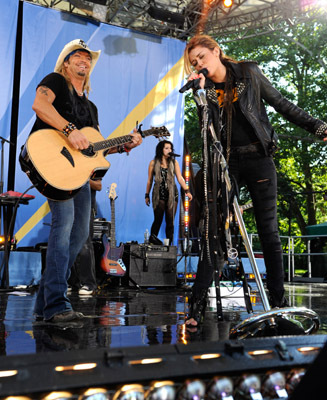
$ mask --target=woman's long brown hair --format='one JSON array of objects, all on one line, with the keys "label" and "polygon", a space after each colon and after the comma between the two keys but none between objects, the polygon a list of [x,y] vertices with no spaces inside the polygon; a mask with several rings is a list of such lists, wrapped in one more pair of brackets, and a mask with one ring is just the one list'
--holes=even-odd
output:
[{"label": "woman's long brown hair", "polygon": [[224,104],[223,106],[227,113],[232,113],[232,104],[234,96],[234,81],[229,63],[239,63],[234,59],[226,55],[215,40],[211,37],[207,35],[196,35],[189,40],[184,51],[184,68],[187,75],[195,71],[194,70],[189,59],[189,53],[196,47],[203,47],[208,49],[212,52],[215,48],[219,48],[219,58],[221,62],[226,68],[226,76],[225,89]]}]

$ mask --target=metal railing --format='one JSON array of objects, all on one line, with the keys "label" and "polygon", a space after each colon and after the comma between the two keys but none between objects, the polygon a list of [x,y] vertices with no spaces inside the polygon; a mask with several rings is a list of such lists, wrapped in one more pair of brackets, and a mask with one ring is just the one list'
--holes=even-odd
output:
[{"label": "metal railing", "polygon": [[[295,275],[296,265],[296,257],[306,257],[306,262],[301,264],[303,269],[307,269],[307,278],[312,278],[312,259],[316,256],[327,256],[327,252],[312,252],[312,241],[319,238],[326,238],[326,246],[327,244],[327,235],[305,235],[303,236],[280,236],[282,242],[283,254],[283,260],[287,259],[286,263],[284,262],[284,267],[287,271],[287,282],[292,282]],[[263,257],[263,253],[262,253],[258,234],[248,233],[250,244],[253,250],[255,241],[259,242],[254,251],[255,255],[259,255]],[[198,253],[192,253],[191,249],[193,241],[199,241],[199,238],[190,238],[188,241],[188,247],[187,256],[198,255]],[[179,255],[185,254],[185,248],[187,247],[185,244],[185,239],[179,239]],[[300,252],[296,252],[296,248],[299,247],[299,243],[295,244],[298,240],[305,242],[305,247],[306,251]],[[247,258],[247,253],[243,250],[240,255]]]},{"label": "metal railing", "polygon": [[[287,246],[282,246],[286,251],[283,250],[283,257],[286,256],[287,258],[287,281],[290,282],[292,281],[295,275],[295,257],[307,257],[306,268],[307,266],[307,277],[312,279],[312,257],[317,256],[321,256],[326,255],[327,257],[327,252],[312,252],[311,250],[312,240],[323,238],[326,238],[326,245],[327,243],[327,235],[305,235],[301,236],[280,236],[281,240],[287,240]],[[295,252],[295,241],[298,240],[305,241],[306,251],[302,252]],[[253,249],[253,240],[258,238],[258,234],[249,234],[249,238],[251,243]],[[255,251],[255,254],[263,254],[259,251]]]}]

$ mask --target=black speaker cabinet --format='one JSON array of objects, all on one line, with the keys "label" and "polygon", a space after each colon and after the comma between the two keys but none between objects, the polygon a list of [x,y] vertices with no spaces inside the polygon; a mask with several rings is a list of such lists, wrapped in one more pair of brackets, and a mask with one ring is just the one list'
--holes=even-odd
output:
[{"label": "black speaker cabinet", "polygon": [[[173,246],[134,244],[124,244],[124,251],[123,260],[127,270],[127,276],[123,281],[126,285],[133,286],[132,280],[136,282],[139,286],[150,287],[161,287],[176,286],[176,281],[177,247]],[[131,280],[128,279],[129,276]]]}]

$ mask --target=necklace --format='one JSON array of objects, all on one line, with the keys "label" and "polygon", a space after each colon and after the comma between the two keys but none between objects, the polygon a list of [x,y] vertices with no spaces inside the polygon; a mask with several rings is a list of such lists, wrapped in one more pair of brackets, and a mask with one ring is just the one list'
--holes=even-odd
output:
[{"label": "necklace", "polygon": [[83,96],[84,92],[82,91],[77,90],[74,86],[74,89],[78,95],[79,96]]}]

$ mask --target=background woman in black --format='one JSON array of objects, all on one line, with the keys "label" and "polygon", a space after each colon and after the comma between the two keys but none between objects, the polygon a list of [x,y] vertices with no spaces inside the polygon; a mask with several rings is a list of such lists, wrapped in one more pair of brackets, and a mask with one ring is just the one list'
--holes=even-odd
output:
[{"label": "background woman in black", "polygon": [[[205,89],[211,121],[218,139],[222,144],[224,156],[228,164],[229,175],[238,186],[245,184],[249,190],[253,203],[257,228],[264,256],[267,275],[267,287],[269,294],[269,300],[272,307],[280,307],[286,305],[284,294],[284,275],[281,243],[278,231],[277,210],[277,179],[275,167],[272,157],[277,148],[277,137],[269,121],[263,100],[291,122],[323,139],[327,133],[327,123],[314,118],[284,97],[271,84],[254,61],[237,61],[225,55],[213,38],[205,35],[196,35],[188,42],[184,54],[185,68],[190,80],[198,79],[199,88]],[[193,287],[190,313],[186,324],[195,326],[201,321],[205,310],[207,290],[213,278],[213,272],[217,267],[220,271],[226,259],[225,242],[223,238],[224,220],[222,213],[220,199],[222,188],[217,157],[209,131],[208,130],[202,155],[207,155],[207,167],[203,172],[207,178],[207,186],[205,202],[208,206],[203,216],[208,223],[208,230],[202,239],[201,254],[195,283]],[[202,126],[202,115],[195,90],[195,99],[198,105],[200,121]],[[200,71],[205,68],[208,72],[206,78]]]},{"label": "background woman in black", "polygon": [[155,181],[153,189],[152,198],[154,213],[154,219],[151,230],[150,242],[159,244],[157,236],[165,214],[166,228],[166,238],[168,238],[170,245],[173,241],[174,229],[174,218],[178,201],[178,191],[175,182],[175,176],[190,200],[192,200],[192,196],[187,187],[184,179],[182,176],[178,162],[171,155],[174,151],[173,144],[169,141],[165,140],[159,142],[156,148],[156,154],[154,159],[150,162],[148,170],[148,178],[146,187],[145,200],[146,205],[150,206],[150,191],[152,186],[153,180]]}]

